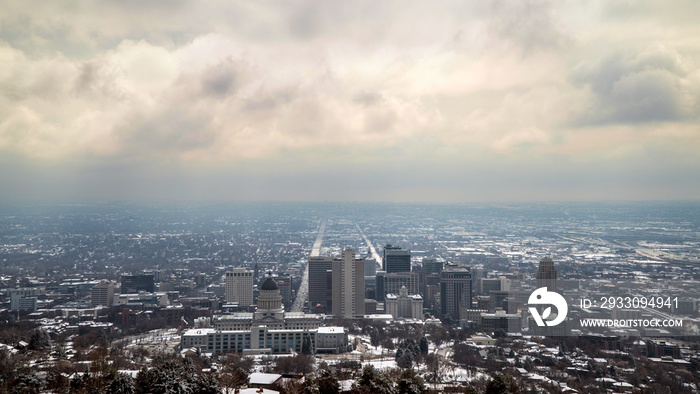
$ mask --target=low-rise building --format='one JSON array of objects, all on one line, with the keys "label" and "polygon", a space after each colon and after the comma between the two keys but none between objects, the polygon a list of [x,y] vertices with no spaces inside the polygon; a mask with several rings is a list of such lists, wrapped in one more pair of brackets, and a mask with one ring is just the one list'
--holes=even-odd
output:
[{"label": "low-rise building", "polygon": [[680,359],[681,355],[680,346],[674,343],[663,341],[648,340],[646,343],[647,355],[649,357],[670,357],[674,359]]},{"label": "low-rise building", "polygon": [[234,352],[248,354],[275,354],[296,352],[301,354],[304,350],[304,342],[306,341],[312,353],[320,352],[337,353],[348,351],[348,338],[342,327],[322,327],[317,329],[307,330],[269,329],[265,326],[255,326],[249,330],[221,331],[213,329],[193,329],[185,331],[181,338],[181,345],[183,349],[195,347],[206,353],[219,353]]},{"label": "low-rise building", "polygon": [[10,298],[10,309],[14,311],[15,310],[25,310],[33,312],[37,310],[37,297],[27,297],[20,295],[12,294]]},{"label": "low-rise building", "polygon": [[480,325],[482,329],[487,332],[493,332],[500,329],[510,333],[521,332],[522,326],[522,316],[518,313],[509,314],[502,310],[498,310],[493,313],[481,313],[481,323]]},{"label": "low-rise building", "polygon": [[114,305],[124,305],[137,307],[154,306],[166,306],[169,304],[168,297],[166,292],[156,292],[152,293],[146,292],[139,292],[141,293],[121,294],[116,294],[114,298]]},{"label": "low-rise building", "polygon": [[238,313],[220,317],[214,321],[214,329],[192,329],[185,332],[181,338],[182,348],[198,347],[202,352],[215,353],[233,352],[251,354],[273,354],[310,351],[314,352],[345,352],[349,346],[347,334],[342,327],[320,327],[322,316],[299,313],[285,313],[278,286],[272,277],[269,276],[261,286],[257,310],[253,313]]},{"label": "low-rise building", "polygon": [[342,327],[321,327],[317,329],[316,336],[316,353],[340,353],[351,350],[347,347],[349,342],[347,330]]}]

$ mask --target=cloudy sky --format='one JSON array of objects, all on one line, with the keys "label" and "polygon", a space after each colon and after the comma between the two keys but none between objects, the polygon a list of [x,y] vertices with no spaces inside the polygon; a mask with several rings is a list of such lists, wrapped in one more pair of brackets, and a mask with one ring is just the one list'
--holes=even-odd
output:
[{"label": "cloudy sky", "polygon": [[700,2],[627,0],[541,1],[299,1],[71,1],[33,2],[4,0],[0,6],[0,199],[129,200],[215,200],[436,201],[440,202],[700,199]]}]

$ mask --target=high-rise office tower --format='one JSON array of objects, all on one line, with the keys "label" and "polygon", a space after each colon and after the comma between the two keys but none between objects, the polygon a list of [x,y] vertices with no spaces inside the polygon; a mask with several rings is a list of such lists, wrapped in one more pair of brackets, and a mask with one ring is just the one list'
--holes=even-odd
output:
[{"label": "high-rise office tower", "polygon": [[332,315],[345,318],[360,318],[364,316],[365,312],[365,298],[364,263],[364,259],[355,259],[355,253],[352,249],[348,248],[343,251],[340,259],[334,259],[332,267]]},{"label": "high-rise office tower", "polygon": [[548,291],[556,291],[556,280],[557,276],[553,261],[551,258],[542,258],[540,261],[538,270],[536,276],[536,282],[537,288],[546,287]]},{"label": "high-rise office tower", "polygon": [[139,291],[152,292],[154,291],[154,274],[150,274],[130,275],[121,275],[121,294],[139,293]]},{"label": "high-rise office tower", "polygon": [[376,276],[377,268],[377,263],[375,259],[371,258],[365,258],[365,277],[372,277]]},{"label": "high-rise office tower", "polygon": [[154,283],[158,283],[162,282],[163,276],[163,270],[155,269],[148,269],[150,270],[145,270],[144,269],[143,274],[153,274],[154,279]]},{"label": "high-rise office tower", "polygon": [[108,307],[113,305],[114,293],[114,283],[110,281],[105,280],[92,287],[91,292],[91,306],[95,307],[98,306],[104,306]]},{"label": "high-rise office tower", "polygon": [[384,249],[383,262],[383,269],[386,273],[403,272],[411,272],[411,259],[409,250],[404,250],[400,247],[387,244]]},{"label": "high-rise office tower", "polygon": [[327,272],[332,270],[333,257],[328,257],[314,256],[309,258],[308,267],[308,305],[311,311],[315,313],[332,313],[328,306],[328,294],[329,290],[327,278]]},{"label": "high-rise office tower", "polygon": [[[366,301],[369,299],[376,301],[376,294],[375,296],[376,284],[377,262],[370,254],[365,258],[365,295]],[[370,303],[370,308],[375,308],[374,310],[376,311],[376,302],[374,303]]]},{"label": "high-rise office tower", "polygon": [[462,317],[460,313],[462,309],[471,309],[472,302],[471,279],[471,272],[469,267],[463,266],[445,268],[440,275],[440,296],[441,312],[443,316],[449,315],[453,321],[459,321]]},{"label": "high-rise office tower", "polygon": [[423,297],[425,303],[426,301],[426,307],[428,300],[427,277],[430,275],[439,275],[443,268],[443,262],[435,259],[429,258],[424,258],[422,261],[420,275],[420,293]]},{"label": "high-rise office tower", "polygon": [[332,269],[326,271],[326,298],[325,309],[324,313],[332,314],[333,291],[332,290],[332,279],[333,281]]},{"label": "high-rise office tower", "polygon": [[226,271],[225,278],[226,302],[229,303],[238,303],[239,307],[248,308],[253,302],[253,278],[254,272],[247,270],[244,268],[235,268],[231,271]]},{"label": "high-rise office tower", "polygon": [[433,273],[425,277],[425,286],[424,301],[426,308],[433,309],[437,308],[436,300],[436,296],[440,293],[440,274],[436,273]]},{"label": "high-rise office tower", "polygon": [[439,261],[435,259],[429,258],[424,258],[422,261],[422,275],[425,276],[435,273],[439,274],[443,269],[443,261]]},{"label": "high-rise office tower", "polygon": [[375,300],[379,302],[384,302],[386,292],[385,288],[386,282],[386,272],[382,271],[377,271],[375,283]]},{"label": "high-rise office tower", "polygon": [[481,295],[486,295],[486,296],[490,295],[491,291],[501,291],[501,283],[500,279],[496,278],[479,278],[477,281],[477,286],[475,292]]},{"label": "high-rise office tower", "polygon": [[477,290],[478,288],[478,279],[482,279],[487,277],[487,271],[484,267],[480,266],[475,266],[477,267],[471,267],[472,281],[472,287],[473,291]]},{"label": "high-rise office tower", "polygon": [[419,274],[415,272],[396,272],[394,273],[388,273],[385,275],[384,296],[387,294],[399,294],[402,286],[405,286],[408,290],[409,294],[416,295],[420,293],[420,281]]}]

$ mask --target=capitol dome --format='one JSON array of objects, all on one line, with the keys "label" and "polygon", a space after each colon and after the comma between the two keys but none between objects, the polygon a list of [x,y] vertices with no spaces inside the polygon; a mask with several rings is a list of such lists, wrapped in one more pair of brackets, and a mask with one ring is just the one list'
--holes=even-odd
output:
[{"label": "capitol dome", "polygon": [[267,314],[273,311],[283,311],[282,300],[279,287],[276,282],[272,277],[271,273],[268,273],[268,276],[260,287],[260,293],[258,299],[258,304],[257,311]]},{"label": "capitol dome", "polygon": [[269,275],[262,285],[260,289],[263,290],[279,290],[279,288],[275,280],[270,276]]}]

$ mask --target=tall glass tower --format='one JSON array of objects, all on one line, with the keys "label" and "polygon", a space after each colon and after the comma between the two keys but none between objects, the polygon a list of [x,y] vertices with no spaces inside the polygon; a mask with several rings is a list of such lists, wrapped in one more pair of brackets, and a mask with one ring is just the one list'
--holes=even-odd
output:
[{"label": "tall glass tower", "polygon": [[540,261],[539,266],[536,277],[537,288],[546,287],[548,291],[556,291],[556,281],[557,275],[552,258],[542,258]]}]

